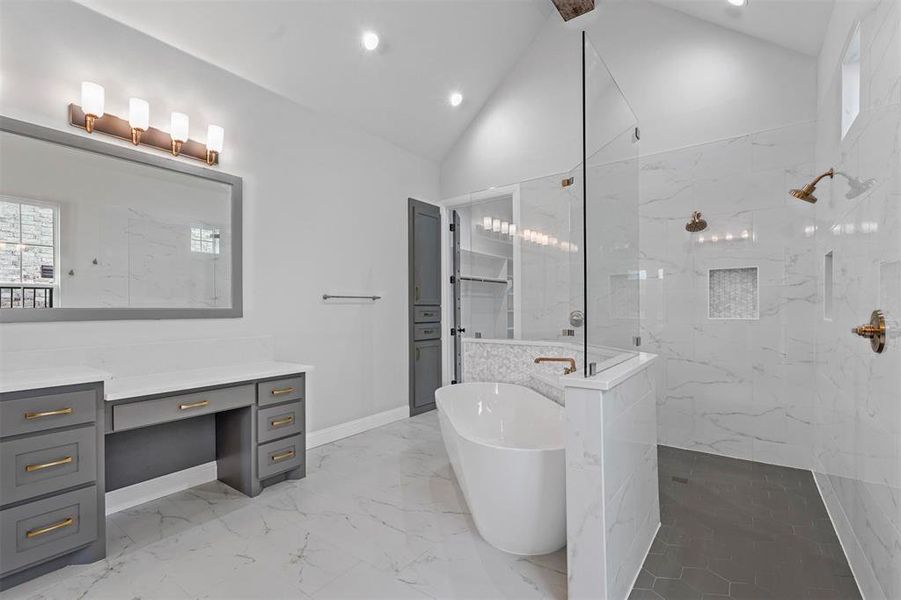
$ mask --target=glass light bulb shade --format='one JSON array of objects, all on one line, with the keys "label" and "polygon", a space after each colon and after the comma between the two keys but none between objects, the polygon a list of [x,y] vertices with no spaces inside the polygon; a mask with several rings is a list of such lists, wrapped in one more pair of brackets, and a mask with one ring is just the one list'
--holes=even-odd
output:
[{"label": "glass light bulb shade", "polygon": [[454,107],[458,106],[462,103],[463,99],[463,95],[459,92],[452,92],[449,98],[450,105]]},{"label": "glass light bulb shade", "polygon": [[508,229],[509,235],[514,236],[516,235],[517,231],[516,225],[512,223],[510,223]]},{"label": "glass light bulb shade", "polygon": [[84,113],[88,115],[92,115],[99,118],[103,116],[104,112],[105,96],[105,92],[103,87],[95,83],[84,81],[81,85],[81,107]]},{"label": "glass light bulb shade", "polygon": [[538,242],[540,238],[540,234],[536,231],[534,231],[534,230],[530,232],[530,241],[534,242]]},{"label": "glass light bulb shade", "polygon": [[484,216],[482,222],[483,228],[486,230],[490,230],[492,226],[492,218],[489,216]]},{"label": "glass light bulb shade", "polygon": [[500,226],[500,230],[502,234],[509,234],[509,223],[505,221],[502,221]]},{"label": "glass light bulb shade", "polygon": [[493,219],[492,224],[492,231],[495,232],[500,232],[501,228],[501,220],[499,219]]},{"label": "glass light bulb shade", "polygon": [[224,140],[224,130],[222,127],[215,125],[209,125],[207,133],[207,149],[214,152],[221,153],[223,148]]},{"label": "glass light bulb shade", "polygon": [[524,229],[522,232],[522,238],[527,241],[530,241],[531,237],[531,231],[528,229]]},{"label": "glass light bulb shade", "polygon": [[175,112],[171,112],[171,122],[170,135],[173,140],[179,142],[184,142],[188,140],[189,134],[189,117],[183,113]]},{"label": "glass light bulb shade", "polygon": [[149,106],[148,102],[139,98],[129,98],[129,123],[131,128],[146,131],[149,127]]},{"label": "glass light bulb shade", "polygon": [[729,4],[730,4],[737,7],[742,7],[746,5],[748,0],[728,0]]}]

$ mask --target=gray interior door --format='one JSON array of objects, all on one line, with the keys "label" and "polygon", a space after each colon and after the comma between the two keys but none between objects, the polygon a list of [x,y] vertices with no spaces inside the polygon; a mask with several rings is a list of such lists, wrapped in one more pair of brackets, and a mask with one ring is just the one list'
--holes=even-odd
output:
[{"label": "gray interior door", "polygon": [[410,415],[415,415],[435,408],[434,391],[442,386],[441,301],[441,219],[439,207],[409,198],[408,217],[409,261],[409,313],[408,322],[410,357],[409,376]]}]

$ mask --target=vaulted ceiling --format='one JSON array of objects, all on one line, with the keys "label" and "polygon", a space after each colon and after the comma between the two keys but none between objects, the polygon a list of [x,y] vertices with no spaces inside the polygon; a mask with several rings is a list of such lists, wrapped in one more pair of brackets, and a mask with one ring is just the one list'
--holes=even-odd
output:
[{"label": "vaulted ceiling", "polygon": [[812,56],[818,55],[823,42],[827,26],[835,0],[748,0],[744,7],[734,7],[725,0],[652,0],[659,4],[709,22]]},{"label": "vaulted ceiling", "polygon": [[[181,0],[173,3],[154,0],[77,0],[88,7],[309,108],[341,118],[413,152],[440,161],[530,43],[554,9],[549,0],[516,0],[471,2],[456,0],[387,1],[383,0],[311,1],[257,0]],[[379,48],[372,53],[362,50],[361,36],[367,29],[379,33]],[[450,107],[449,94],[458,89],[464,98],[459,107]]]}]

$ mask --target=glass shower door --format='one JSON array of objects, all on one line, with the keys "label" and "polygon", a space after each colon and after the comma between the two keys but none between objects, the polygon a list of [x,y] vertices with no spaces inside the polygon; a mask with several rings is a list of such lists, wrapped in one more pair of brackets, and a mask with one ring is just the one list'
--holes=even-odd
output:
[{"label": "glass shower door", "polygon": [[586,322],[585,350],[587,375],[591,361],[601,370],[631,357],[640,343],[640,322],[639,315],[641,274],[639,264],[639,164],[640,132],[637,119],[625,97],[598,54],[586,37],[584,41],[584,160],[582,167],[585,183],[583,194],[584,244],[584,299]]}]

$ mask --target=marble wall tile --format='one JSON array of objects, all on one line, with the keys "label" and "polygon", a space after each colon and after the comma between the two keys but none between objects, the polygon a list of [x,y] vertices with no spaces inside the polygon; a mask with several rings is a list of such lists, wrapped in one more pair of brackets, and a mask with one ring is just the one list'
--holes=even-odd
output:
[{"label": "marble wall tile", "polygon": [[[787,189],[800,185],[814,169],[817,122],[809,122],[641,158],[641,269],[648,275],[640,287],[643,347],[661,355],[663,373],[658,403],[660,443],[809,469],[814,432],[808,412],[814,395],[803,385],[813,379],[813,309],[818,295],[814,238],[815,216],[788,196]],[[757,268],[758,318],[746,320],[716,320],[708,312],[710,270]],[[683,229],[692,210],[702,210],[709,224],[706,232],[691,235]]]},{"label": "marble wall tile", "polygon": [[566,389],[567,532],[570,598],[626,598],[660,522],[657,470],[657,429],[656,388],[658,363],[635,375],[611,390],[604,392],[571,388]]},{"label": "marble wall tile", "polygon": [[[890,339],[887,351],[880,355],[872,353],[867,342],[849,334],[849,328],[867,320],[871,309],[883,308],[893,327],[899,320],[896,266],[901,263],[901,239],[898,219],[901,179],[901,19],[897,1],[876,0],[861,13],[861,111],[843,140],[837,129],[841,107],[840,64],[831,65],[829,89],[818,110],[817,170],[834,167],[839,172],[816,206],[815,262],[821,274],[823,254],[833,252],[833,309],[831,318],[825,318],[823,293],[816,296],[814,310],[815,402],[811,413],[798,406],[793,414],[805,415],[815,423],[813,453],[817,478],[831,503],[830,509],[863,593],[869,598],[893,598],[901,596],[901,413],[897,396],[901,385],[901,356],[896,339]],[[833,33],[844,37],[847,31]]]}]

